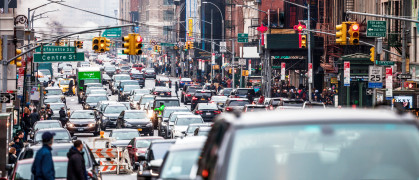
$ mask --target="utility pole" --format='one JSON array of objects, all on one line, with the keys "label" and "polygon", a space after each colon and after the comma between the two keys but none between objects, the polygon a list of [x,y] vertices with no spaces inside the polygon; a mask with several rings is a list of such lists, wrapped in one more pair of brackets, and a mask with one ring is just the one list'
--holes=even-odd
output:
[{"label": "utility pole", "polygon": [[[2,75],[3,76],[2,83],[3,89],[2,87],[2,92],[5,93],[7,92],[7,75],[8,63],[7,59],[8,49],[8,39],[7,35],[3,35],[2,39],[3,51],[2,49],[3,55],[2,66],[3,70]],[[4,6],[3,11],[4,14],[8,14],[9,12],[8,13],[9,8],[8,7],[8,3],[9,1],[4,0]],[[2,103],[2,108],[1,112],[4,113],[6,113],[6,103]]]},{"label": "utility pole", "polygon": [[[401,29],[402,27],[401,41],[402,39],[402,74],[406,74],[406,70],[407,66],[406,61],[406,41],[407,43],[406,38],[407,40],[406,35],[406,23],[405,21],[401,22],[403,23]],[[405,89],[404,86],[405,79],[401,79],[401,89],[403,90]]]},{"label": "utility pole", "polygon": [[232,39],[232,58],[231,65],[233,69],[232,70],[232,82],[233,80],[232,85],[233,90],[235,87],[235,70],[234,66],[235,54],[235,46],[234,42],[235,44],[235,39]]},{"label": "utility pole", "polygon": [[[307,55],[308,60],[308,64],[307,69],[309,66],[309,64],[312,64],[312,57],[311,52],[312,54],[311,47],[311,32],[310,21],[311,17],[310,12],[310,4],[308,4],[307,7],[308,18],[307,21],[307,29],[309,30],[307,35],[308,43],[307,48],[308,46],[308,57]],[[314,78],[312,73],[311,75],[310,73],[309,78],[308,84],[309,92],[309,101],[312,101],[312,82]],[[314,71],[310,71],[308,72],[312,72]],[[307,70],[309,70],[308,68]]]},{"label": "utility pole", "polygon": [[213,58],[212,56],[214,52],[214,48],[213,35],[213,11],[211,8],[211,76],[210,80],[212,84],[213,82],[214,71],[213,67],[214,63],[213,65],[212,58]]}]

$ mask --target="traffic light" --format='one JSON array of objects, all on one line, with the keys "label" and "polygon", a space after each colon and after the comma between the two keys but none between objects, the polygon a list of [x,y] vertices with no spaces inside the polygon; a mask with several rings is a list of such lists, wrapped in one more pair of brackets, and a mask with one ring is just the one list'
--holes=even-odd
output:
[{"label": "traffic light", "polygon": [[75,45],[78,49],[82,49],[83,47],[83,41],[75,41]]},{"label": "traffic light", "polygon": [[350,46],[351,45],[359,45],[359,25],[358,23],[354,23],[350,26],[349,31],[350,38],[349,41]]},{"label": "traffic light", "polygon": [[103,45],[104,43],[104,51],[108,51],[111,49],[109,47],[111,46],[110,39],[108,39],[104,37],[102,37],[103,42],[104,41]]},{"label": "traffic light", "polygon": [[97,51],[101,52],[105,52],[106,50],[106,38],[100,37],[99,42],[99,50]]},{"label": "traffic light", "polygon": [[142,37],[140,35],[136,35],[138,36],[135,36],[135,45],[134,50],[135,48],[134,53],[137,55],[141,55],[142,53]]},{"label": "traffic light", "polygon": [[186,48],[184,49],[191,49],[191,45],[190,47],[191,43],[192,42],[188,41],[185,43]]},{"label": "traffic light", "polygon": [[127,36],[122,37],[122,41],[124,42],[122,45],[123,48],[126,48],[122,50],[122,53],[125,54],[131,54],[131,48],[132,50],[130,43],[131,45],[131,39],[132,35],[131,34],[127,34],[129,35]]},{"label": "traffic light", "polygon": [[161,47],[162,46],[158,45],[158,52],[161,52]]},{"label": "traffic light", "polygon": [[[22,61],[22,57],[19,57],[14,60],[9,63],[12,64],[16,64],[17,67],[21,67],[22,66],[21,59]],[[22,50],[20,49],[16,49],[16,55],[15,53],[16,56],[22,53]]]},{"label": "traffic light", "polygon": [[302,35],[301,38],[301,48],[306,48],[307,46],[307,40],[306,35]]},{"label": "traffic light", "polygon": [[370,61],[373,62],[375,61],[375,47],[372,47],[370,50]]},{"label": "traffic light", "polygon": [[94,50],[96,52],[100,51],[99,50],[99,42],[101,37],[94,37],[92,41],[92,50]]},{"label": "traffic light", "polygon": [[347,44],[346,37],[347,39],[347,25],[346,23],[342,23],[342,24],[336,26],[336,44],[345,45]]},{"label": "traffic light", "polygon": [[157,52],[158,52],[158,45],[154,45],[154,51]]},{"label": "traffic light", "polygon": [[249,71],[247,70],[243,70],[242,72],[242,76],[248,76],[249,75]]}]

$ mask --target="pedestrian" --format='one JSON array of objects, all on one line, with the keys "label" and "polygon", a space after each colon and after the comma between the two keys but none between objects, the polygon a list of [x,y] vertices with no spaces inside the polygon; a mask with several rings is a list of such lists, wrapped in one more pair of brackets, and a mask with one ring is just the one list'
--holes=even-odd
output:
[{"label": "pedestrian", "polygon": [[170,90],[172,86],[172,81],[170,79],[169,81],[169,86]]},{"label": "pedestrian", "polygon": [[[8,164],[15,164],[17,162],[16,149],[13,147],[12,146],[9,150],[8,160]],[[11,169],[8,171],[9,175],[10,176],[13,171],[13,169]]]},{"label": "pedestrian", "polygon": [[23,146],[24,145],[19,143],[19,138],[18,136],[14,136],[13,138],[13,142],[11,146],[12,147],[16,149],[17,156],[18,155],[19,155],[23,147]]},{"label": "pedestrian", "polygon": [[68,159],[67,174],[67,180],[87,180],[87,173],[85,165],[84,152],[82,151],[83,149],[83,145],[82,141],[78,140],[76,140],[73,144],[73,145],[69,150],[67,154]]},{"label": "pedestrian", "polygon": [[18,131],[17,134],[18,139],[19,138],[18,144],[19,144],[21,148],[22,146],[22,150],[24,146],[24,139],[23,141],[24,135],[25,134],[21,131]]},{"label": "pedestrian", "polygon": [[34,180],[54,180],[55,178],[55,174],[54,165],[51,152],[52,150],[53,138],[55,134],[56,133],[47,131],[42,134],[42,141],[43,145],[41,149],[38,150],[34,159],[34,161],[32,165],[31,171],[34,177]]},{"label": "pedestrian", "polygon": [[46,114],[47,118],[45,119],[49,120],[53,120],[52,119],[53,114],[54,114],[52,109],[50,108],[50,104],[47,104],[46,110]]},{"label": "pedestrian", "polygon": [[34,127],[33,126],[35,123],[36,122],[40,120],[40,115],[38,114],[36,109],[33,109],[33,111],[31,115],[30,116],[30,127]]},{"label": "pedestrian", "polygon": [[40,119],[45,120],[43,119],[47,119],[47,114],[45,108],[45,106],[41,106],[41,110],[39,112]]},{"label": "pedestrian", "polygon": [[70,96],[71,96],[75,95],[73,93],[73,89],[74,83],[73,85],[73,80],[70,80],[69,84],[68,88],[69,86],[67,94]]},{"label": "pedestrian", "polygon": [[66,113],[64,107],[61,107],[60,111],[59,112],[59,120],[60,120],[63,127],[65,126],[63,125],[65,125],[67,121],[66,117]]},{"label": "pedestrian", "polygon": [[30,119],[29,117],[31,113],[30,112],[29,107],[30,103],[28,102],[25,107],[23,111],[23,117],[21,122],[21,126],[24,131],[25,135],[24,133],[24,141],[28,140],[27,139],[27,137],[31,127],[30,124]]},{"label": "pedestrian", "polygon": [[177,80],[175,83],[175,89],[176,97],[178,97],[179,85]]},{"label": "pedestrian", "polygon": [[259,105],[263,105],[265,100],[265,97],[262,95],[261,95],[258,102]]}]

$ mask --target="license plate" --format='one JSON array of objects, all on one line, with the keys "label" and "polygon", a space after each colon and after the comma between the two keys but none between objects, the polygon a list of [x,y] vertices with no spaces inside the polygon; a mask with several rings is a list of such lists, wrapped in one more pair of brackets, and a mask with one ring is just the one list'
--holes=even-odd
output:
[{"label": "license plate", "polygon": [[211,113],[206,113],[206,115],[211,115]]},{"label": "license plate", "polygon": [[140,129],[139,127],[138,131],[142,131],[141,127]]},{"label": "license plate", "polygon": [[160,93],[160,95],[164,95],[164,93]]},{"label": "license plate", "polygon": [[83,128],[79,128],[78,131],[84,131],[84,129]]},{"label": "license plate", "polygon": [[201,98],[201,100],[205,100],[205,98]]}]

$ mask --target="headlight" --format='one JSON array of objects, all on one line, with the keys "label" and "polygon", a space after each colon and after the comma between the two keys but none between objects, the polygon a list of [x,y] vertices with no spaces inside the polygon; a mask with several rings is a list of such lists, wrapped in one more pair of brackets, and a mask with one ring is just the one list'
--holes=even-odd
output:
[{"label": "headlight", "polygon": [[69,122],[68,121],[67,126],[71,128],[74,127],[74,124],[73,124]]},{"label": "headlight", "polygon": [[162,125],[163,126],[167,126],[167,123],[166,122],[162,122],[161,126]]},{"label": "headlight", "polygon": [[108,118],[106,116],[102,116],[102,120],[107,120]]},{"label": "headlight", "polygon": [[136,156],[140,156],[142,154],[137,152],[136,155]]},{"label": "headlight", "polygon": [[87,126],[92,127],[96,126],[95,125],[95,123],[91,123]]},{"label": "headlight", "polygon": [[150,119],[153,115],[153,112],[151,111],[148,112],[148,116]]},{"label": "headlight", "polygon": [[124,121],[124,124],[126,127],[130,127],[133,126],[126,121]]},{"label": "headlight", "polygon": [[150,127],[154,125],[150,122],[150,123],[147,124],[146,127]]}]

